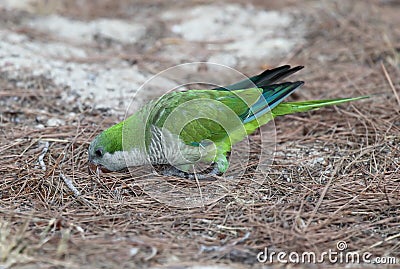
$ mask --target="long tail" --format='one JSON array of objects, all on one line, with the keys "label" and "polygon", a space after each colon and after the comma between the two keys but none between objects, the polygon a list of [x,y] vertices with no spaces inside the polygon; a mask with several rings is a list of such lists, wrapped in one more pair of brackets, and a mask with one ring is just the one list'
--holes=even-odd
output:
[{"label": "long tail", "polygon": [[[215,90],[231,90],[247,88],[256,86],[263,89],[262,97],[250,108],[248,113],[242,117],[247,136],[251,134],[258,128],[277,116],[319,109],[319,108],[331,105],[336,105],[348,102],[369,98],[369,96],[365,96],[350,98],[342,98],[326,100],[317,100],[294,102],[288,102],[282,103],[283,100],[304,84],[304,81],[286,82],[278,84],[270,84],[291,74],[303,68],[304,67],[300,66],[290,69],[290,66],[284,66],[272,70],[268,70],[257,76],[250,78],[251,81],[249,85],[249,80],[244,81],[222,88],[218,88]],[[243,139],[243,134],[240,132],[236,134],[231,134],[230,140],[220,144],[224,146],[223,150],[228,151],[230,150],[230,145],[235,144]]]},{"label": "long tail", "polygon": [[[278,116],[300,112],[305,112],[307,111],[319,109],[319,108],[331,105],[336,105],[348,102],[353,101],[369,98],[369,96],[360,96],[362,97],[349,98],[345,98],[326,100],[317,100],[297,102],[289,102],[281,103],[273,109],[272,108],[271,113],[266,113],[256,116],[256,121],[255,117],[250,121],[244,122],[245,129],[248,135],[252,133],[259,127],[265,124],[274,118]],[[239,139],[235,139],[235,143],[239,141]]]},{"label": "long tail", "polygon": [[216,88],[213,90],[230,91],[257,87],[263,89],[262,97],[251,107],[246,115],[243,115],[243,124],[251,123],[249,126],[253,125],[252,122],[256,119],[260,119],[262,116],[271,111],[273,117],[299,112],[303,112],[320,108],[325,106],[336,105],[347,102],[368,98],[370,96],[364,96],[352,98],[345,98],[326,100],[318,100],[299,102],[288,102],[282,103],[283,100],[304,84],[304,81],[289,82],[285,82],[277,84],[272,84],[304,68],[302,66],[298,66],[291,68],[288,64],[274,69],[266,70],[260,74],[234,84],[223,87]]},{"label": "long tail", "polygon": [[353,101],[369,98],[369,96],[359,96],[361,97],[348,98],[344,98],[324,100],[313,100],[309,101],[291,102],[280,103],[279,105],[272,110],[273,117],[300,112],[304,112],[321,108],[322,107],[333,105],[336,105],[348,102]]}]

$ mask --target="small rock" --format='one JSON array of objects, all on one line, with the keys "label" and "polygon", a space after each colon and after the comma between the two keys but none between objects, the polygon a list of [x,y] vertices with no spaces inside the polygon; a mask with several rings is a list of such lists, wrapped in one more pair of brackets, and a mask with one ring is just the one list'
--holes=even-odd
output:
[{"label": "small rock", "polygon": [[326,162],[324,158],[323,157],[319,157],[312,160],[312,165],[313,165],[319,164],[326,165]]},{"label": "small rock", "polygon": [[130,249],[130,253],[129,253],[131,257],[135,256],[139,251],[139,248],[133,247],[131,248]]},{"label": "small rock", "polygon": [[48,127],[52,127],[65,125],[65,121],[61,119],[55,118],[51,118],[49,119],[48,119],[46,124]]}]

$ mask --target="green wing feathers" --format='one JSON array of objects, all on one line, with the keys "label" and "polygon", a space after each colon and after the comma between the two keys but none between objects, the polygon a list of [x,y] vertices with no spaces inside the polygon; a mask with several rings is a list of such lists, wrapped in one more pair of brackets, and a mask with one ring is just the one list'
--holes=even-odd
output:
[{"label": "green wing feathers", "polygon": [[220,141],[227,136],[226,128],[231,130],[237,126],[243,126],[240,120],[240,116],[247,115],[250,107],[259,100],[262,93],[262,89],[256,88],[232,91],[194,90],[183,92],[179,92],[164,96],[155,106],[151,117],[153,124],[159,127],[167,128],[171,132],[179,135],[182,140],[187,144],[192,145],[196,145],[204,140]]}]

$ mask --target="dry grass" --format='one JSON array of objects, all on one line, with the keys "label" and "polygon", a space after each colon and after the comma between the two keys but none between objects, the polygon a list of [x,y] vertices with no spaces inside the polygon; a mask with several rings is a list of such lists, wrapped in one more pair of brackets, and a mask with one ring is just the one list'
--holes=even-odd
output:
[{"label": "dry grass", "polygon": [[[202,182],[154,177],[151,184],[127,173],[116,173],[98,176],[90,175],[87,170],[87,147],[94,135],[119,119],[105,111],[98,111],[72,100],[67,104],[61,100],[61,90],[42,77],[19,77],[29,88],[19,89],[15,80],[9,80],[6,72],[0,75],[1,134],[0,139],[0,214],[0,264],[22,268],[112,268],[146,268],[152,265],[174,264],[178,269],[195,261],[257,266],[256,254],[266,246],[272,250],[321,252],[335,248],[338,241],[347,241],[350,251],[370,251],[375,256],[400,256],[400,105],[395,93],[400,89],[400,33],[395,18],[400,10],[398,6],[389,6],[377,1],[353,6],[323,6],[317,13],[315,8],[309,11],[311,23],[307,44],[282,62],[305,64],[307,68],[300,75],[308,84],[292,98],[299,100],[376,94],[371,99],[337,107],[277,119],[277,153],[266,180],[250,166],[243,178],[223,196],[204,206],[183,208],[170,205],[172,193],[163,193],[157,187],[162,181],[182,190],[202,188],[204,197],[216,197],[210,192],[217,182]],[[52,116],[63,120],[67,123],[62,127],[35,128],[39,124]],[[80,193],[76,196],[60,177],[61,173],[71,180]],[[46,170],[37,162],[47,140],[49,147],[43,158]]]}]

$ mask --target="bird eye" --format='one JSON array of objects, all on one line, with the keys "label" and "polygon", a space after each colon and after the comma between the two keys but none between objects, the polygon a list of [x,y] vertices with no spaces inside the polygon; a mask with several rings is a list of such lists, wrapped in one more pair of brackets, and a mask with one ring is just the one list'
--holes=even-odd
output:
[{"label": "bird eye", "polygon": [[97,148],[99,149],[95,150],[95,155],[98,157],[102,157],[103,156],[103,152],[102,148]]}]

